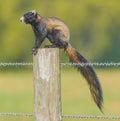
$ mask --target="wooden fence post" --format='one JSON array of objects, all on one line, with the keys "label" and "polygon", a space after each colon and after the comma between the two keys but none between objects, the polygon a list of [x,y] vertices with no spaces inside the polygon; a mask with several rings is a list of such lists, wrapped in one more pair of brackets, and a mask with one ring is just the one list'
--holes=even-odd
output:
[{"label": "wooden fence post", "polygon": [[39,49],[37,55],[33,56],[33,63],[34,81],[34,109],[35,121],[60,121],[61,119],[61,89],[60,76],[59,53],[59,49],[57,48],[42,48],[44,49]]}]

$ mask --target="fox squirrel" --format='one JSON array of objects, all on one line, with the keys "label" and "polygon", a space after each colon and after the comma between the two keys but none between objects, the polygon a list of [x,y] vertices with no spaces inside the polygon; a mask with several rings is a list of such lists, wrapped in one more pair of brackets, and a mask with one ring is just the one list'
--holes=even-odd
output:
[{"label": "fox squirrel", "polygon": [[59,48],[63,48],[69,57],[71,63],[76,63],[78,64],[74,65],[81,73],[87,81],[87,82],[89,85],[90,91],[92,96],[94,100],[94,101],[100,110],[102,111],[102,107],[103,99],[101,86],[98,79],[96,74],[93,69],[90,65],[85,66],[79,65],[83,63],[88,63],[88,61],[78,52],[72,47],[69,41],[70,37],[70,34],[69,29],[64,22],[57,18],[53,17],[51,17],[45,18],[41,16],[34,10],[26,13],[21,17],[20,21],[26,24],[30,24],[31,25],[34,32],[36,38],[34,48],[33,46],[32,52],[35,56],[37,54],[37,50],[40,46],[46,37],[47,37],[52,44],[53,45],[48,45],[45,47],[52,48],[56,47]]}]

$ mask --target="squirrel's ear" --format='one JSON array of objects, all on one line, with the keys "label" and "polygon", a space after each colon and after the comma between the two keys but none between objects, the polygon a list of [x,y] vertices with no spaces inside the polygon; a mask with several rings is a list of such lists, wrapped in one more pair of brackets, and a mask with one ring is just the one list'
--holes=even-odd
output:
[{"label": "squirrel's ear", "polygon": [[30,11],[35,15],[36,15],[36,11],[34,10]]}]

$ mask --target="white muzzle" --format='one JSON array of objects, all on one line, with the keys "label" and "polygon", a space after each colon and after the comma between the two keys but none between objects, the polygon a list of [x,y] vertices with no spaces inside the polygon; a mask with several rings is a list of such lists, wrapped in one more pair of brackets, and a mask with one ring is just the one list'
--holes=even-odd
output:
[{"label": "white muzzle", "polygon": [[20,19],[21,22],[24,23],[25,23],[25,21],[23,15]]}]

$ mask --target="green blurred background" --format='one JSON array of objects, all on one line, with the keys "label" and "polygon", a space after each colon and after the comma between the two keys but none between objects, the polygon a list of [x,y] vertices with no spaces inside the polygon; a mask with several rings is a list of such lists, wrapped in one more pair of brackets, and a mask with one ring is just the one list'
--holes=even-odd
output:
[{"label": "green blurred background", "polygon": [[[74,0],[76,1],[70,0],[51,0],[53,1],[45,0],[37,0],[33,1],[29,0],[19,0],[21,1],[15,0],[9,0],[11,1],[5,0],[1,0],[0,3],[0,61],[27,61],[31,60],[31,49],[34,43],[34,35],[30,27],[21,23],[20,22],[20,18],[24,13],[34,9],[41,15],[45,17],[53,16],[57,17],[61,19],[67,24],[69,28],[71,33],[71,37],[70,41],[74,48],[75,48],[84,55],[90,60],[101,61],[116,61],[116,62],[120,61],[120,52],[119,54],[120,49],[119,44],[120,46],[120,33],[119,35],[120,29],[120,9],[119,4],[120,6],[120,1],[116,0],[108,0],[104,1],[98,0]],[[63,61],[64,60],[65,56],[62,56]]]},{"label": "green blurred background", "polygon": [[[75,48],[90,61],[105,62],[119,62],[120,60],[120,9],[120,0],[108,0],[104,1],[98,0],[53,0],[52,1],[46,0],[1,0],[0,3],[0,62],[32,62],[32,58],[31,49],[34,43],[34,35],[32,30],[30,26],[22,24],[19,19],[26,12],[30,10],[36,10],[40,14],[45,17],[49,17],[53,16],[59,18],[65,22],[68,26],[70,30],[71,34],[70,41],[74,48]],[[120,83],[119,79],[120,79],[119,73],[120,73],[119,67],[110,69],[101,68],[94,68],[100,80],[101,84],[103,88],[104,96],[104,114],[101,114],[97,107],[92,100],[88,87],[82,76],[75,70],[70,68],[61,68],[62,94],[62,98],[63,114],[69,114],[92,115],[119,115],[120,111],[120,94],[119,96]],[[10,67],[8,71],[6,67],[0,67],[0,112],[33,113],[34,111],[34,103],[33,80],[32,67]],[[0,121],[33,121],[34,118],[0,117]],[[61,51],[61,62],[68,62],[67,58],[63,51]],[[47,40],[43,43],[42,48],[49,41]]]}]

